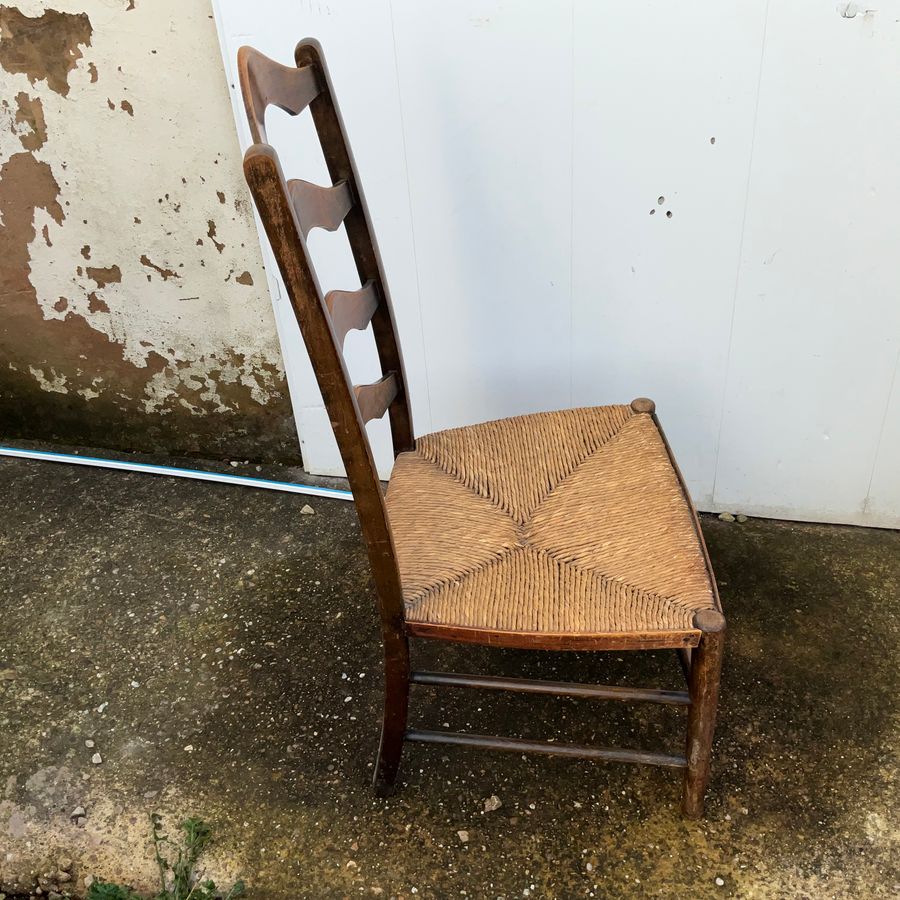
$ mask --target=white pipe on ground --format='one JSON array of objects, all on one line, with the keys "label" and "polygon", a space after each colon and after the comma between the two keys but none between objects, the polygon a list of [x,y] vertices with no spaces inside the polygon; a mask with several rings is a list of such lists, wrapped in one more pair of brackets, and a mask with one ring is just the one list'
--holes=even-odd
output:
[{"label": "white pipe on ground", "polygon": [[137,472],[141,473],[222,483],[254,488],[301,494],[330,499],[353,500],[351,492],[343,490],[222,473],[100,458],[36,450],[30,450],[0,446],[0,457],[7,457],[56,462]]}]

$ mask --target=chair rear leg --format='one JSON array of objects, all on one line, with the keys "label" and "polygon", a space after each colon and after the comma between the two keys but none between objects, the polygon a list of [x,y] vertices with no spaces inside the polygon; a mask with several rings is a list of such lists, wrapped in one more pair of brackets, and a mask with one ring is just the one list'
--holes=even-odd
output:
[{"label": "chair rear leg", "polygon": [[691,661],[691,648],[680,648],[675,652],[677,652],[679,660],[685,679],[688,680],[689,676]]},{"label": "chair rear leg", "polygon": [[378,795],[384,797],[393,793],[398,772],[407,725],[410,677],[409,647],[405,636],[392,635],[385,643],[385,683],[383,723],[380,744],[373,779],[373,785]]},{"label": "chair rear leg", "polygon": [[725,634],[725,620],[721,614],[713,610],[704,610],[696,614],[693,624],[703,632],[699,644],[692,653],[688,680],[691,705],[689,709],[686,748],[687,767],[685,771],[683,786],[682,811],[687,818],[698,818],[703,815],[705,794],[710,772],[711,751],[715,725]]}]

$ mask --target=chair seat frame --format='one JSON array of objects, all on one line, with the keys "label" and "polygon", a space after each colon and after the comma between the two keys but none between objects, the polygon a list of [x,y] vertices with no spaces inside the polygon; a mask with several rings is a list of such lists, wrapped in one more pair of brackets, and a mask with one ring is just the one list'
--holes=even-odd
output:
[{"label": "chair seat frame", "polygon": [[[253,143],[244,157],[244,172],[291,301],[325,402],[356,504],[377,592],[384,656],[385,687],[382,731],[373,780],[378,794],[387,795],[395,789],[404,742],[440,744],[662,766],[683,770],[682,811],[688,818],[701,816],[709,774],[725,636],[725,622],[699,521],[651,401],[641,398],[632,403],[633,410],[651,414],[661,435],[690,512],[712,588],[716,608],[695,613],[692,629],[675,632],[615,632],[600,634],[551,634],[498,631],[405,621],[402,587],[388,511],[366,431],[367,422],[388,414],[395,455],[415,449],[406,377],[389,293],[363,192],[320,45],[308,38],[296,45],[294,66],[283,66],[248,46],[238,51],[239,76]],[[678,755],[409,728],[408,715],[411,685],[508,691],[630,703],[652,703],[687,707],[686,750]],[[686,691],[605,686],[413,670],[410,661],[410,639],[436,640],[536,650],[676,650],[686,679]],[[332,183],[326,187],[284,178],[277,154],[266,139],[265,112],[272,104],[293,115],[310,110]],[[307,235],[312,228],[337,229],[343,222],[361,284],[358,289],[322,291],[306,244]],[[371,325],[384,377],[370,385],[352,385],[342,352],[347,331]]]}]

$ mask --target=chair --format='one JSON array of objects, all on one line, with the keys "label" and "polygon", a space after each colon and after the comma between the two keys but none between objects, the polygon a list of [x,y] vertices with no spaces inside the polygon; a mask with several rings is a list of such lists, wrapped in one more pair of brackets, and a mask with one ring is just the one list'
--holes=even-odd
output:
[{"label": "chair", "polygon": [[[360,182],[319,43],[304,39],[295,50],[295,66],[284,66],[245,46],[238,53],[240,82],[253,141],[244,158],[245,176],[292,302],[335,434],[357,508],[377,592],[385,663],[384,718],[373,783],[382,796],[393,791],[404,741],[448,744],[683,768],[682,811],[688,817],[701,816],[709,771],[726,626],[699,522],[650,400],[619,405],[527,415],[414,437],[406,379],[388,290]],[[687,738],[684,756],[408,728],[407,715],[411,684],[473,688],[687,706]],[[677,650],[685,675],[688,691],[615,687],[410,670],[409,640],[415,638],[537,650]],[[275,151],[266,141],[265,112],[271,104],[295,116],[309,106],[332,183],[327,187],[284,177]],[[311,228],[337,229],[343,221],[361,284],[354,289],[322,291],[305,242]],[[349,330],[371,324],[383,374],[374,384],[352,385],[341,350]],[[387,493],[382,491],[366,432],[366,423],[388,414],[396,461]]]}]

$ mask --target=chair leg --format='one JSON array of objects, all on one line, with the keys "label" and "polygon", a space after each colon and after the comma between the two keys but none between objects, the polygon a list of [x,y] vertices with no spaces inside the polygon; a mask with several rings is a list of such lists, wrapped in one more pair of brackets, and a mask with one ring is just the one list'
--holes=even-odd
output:
[{"label": "chair leg", "polygon": [[691,648],[681,648],[676,651],[678,655],[679,660],[686,682],[689,678],[689,676],[691,661]]},{"label": "chair leg", "polygon": [[703,814],[705,793],[709,777],[711,752],[716,716],[725,634],[725,620],[721,614],[712,610],[698,612],[693,623],[702,633],[699,644],[692,653],[688,680],[691,705],[689,709],[686,748],[687,767],[685,771],[683,786],[682,811],[687,818],[700,818]]},{"label": "chair leg", "polygon": [[393,793],[399,767],[407,725],[410,677],[409,647],[406,637],[394,635],[385,644],[385,685],[383,722],[380,744],[373,779],[373,785],[378,795],[384,797],[389,796]]}]

